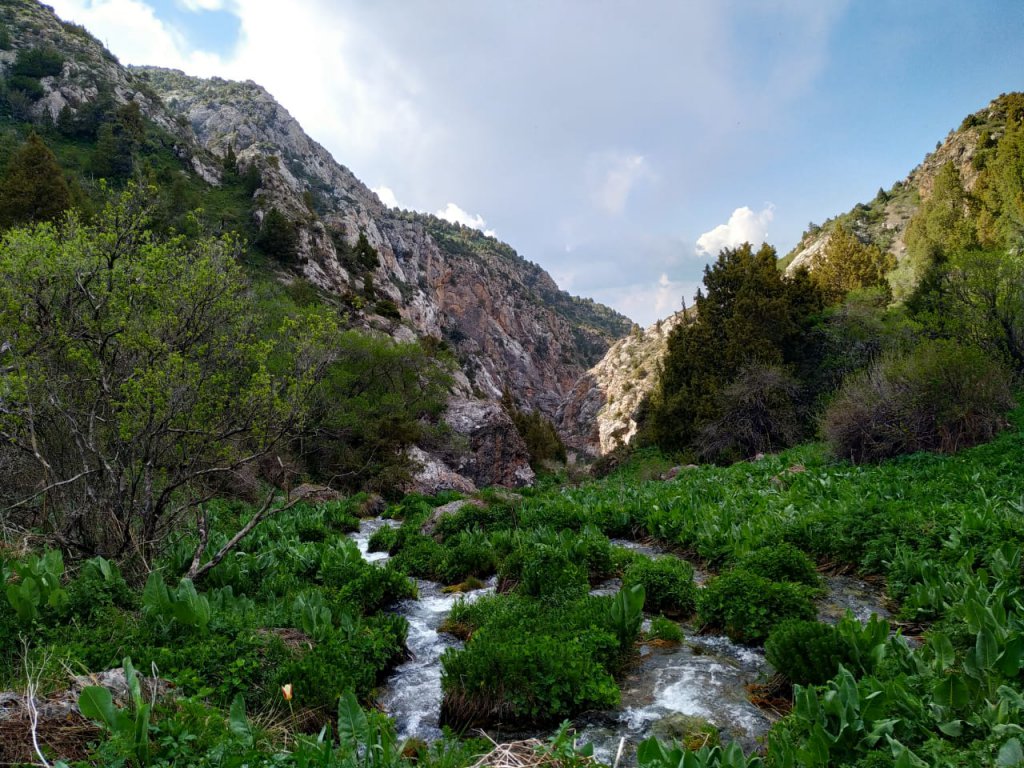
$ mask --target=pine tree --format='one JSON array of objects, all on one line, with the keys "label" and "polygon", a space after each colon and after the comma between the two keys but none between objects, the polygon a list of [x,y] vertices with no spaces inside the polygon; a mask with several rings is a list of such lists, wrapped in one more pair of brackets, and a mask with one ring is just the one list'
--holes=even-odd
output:
[{"label": "pine tree", "polygon": [[70,192],[66,181],[54,154],[40,137],[34,131],[10,159],[0,180],[0,227],[6,228],[18,223],[37,222],[56,219],[70,206]]}]

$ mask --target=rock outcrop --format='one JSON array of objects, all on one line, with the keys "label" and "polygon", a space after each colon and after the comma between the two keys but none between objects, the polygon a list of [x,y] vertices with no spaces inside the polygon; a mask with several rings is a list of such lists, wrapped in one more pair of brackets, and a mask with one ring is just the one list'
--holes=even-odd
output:
[{"label": "rock outcrop", "polygon": [[570,394],[563,402],[559,415],[559,423],[571,447],[589,456],[602,455],[630,442],[637,432],[637,413],[644,399],[656,385],[658,369],[667,349],[668,338],[672,330],[685,320],[688,313],[680,311],[642,330],[636,326],[631,334],[615,343],[601,360],[577,381]]},{"label": "rock outcrop", "polygon": [[[14,99],[23,119],[72,125],[121,108],[147,122],[147,142],[174,153],[183,169],[211,185],[222,184],[226,155],[234,154],[240,171],[257,182],[251,205],[252,222],[260,228],[272,210],[295,234],[294,252],[267,265],[282,282],[305,279],[342,310],[352,325],[404,340],[428,337],[452,350],[458,362],[451,414],[470,413],[485,420],[459,434],[480,456],[438,457],[472,483],[523,482],[530,477],[520,442],[497,433],[515,428],[494,403],[508,389],[518,405],[553,418],[576,381],[630,326],[629,320],[605,307],[561,292],[546,271],[520,257],[511,247],[477,231],[423,214],[387,208],[351,171],[334,160],[267,91],[255,83],[197,79],[169,69],[126,68],[82,27],[61,21],[50,8],[30,0],[13,0],[5,4],[4,21],[12,46],[0,53],[0,65],[5,71],[29,48],[57,51],[59,73],[40,78],[41,98]],[[361,237],[376,251],[373,259],[359,259]],[[498,472],[495,462],[511,462]]]}]

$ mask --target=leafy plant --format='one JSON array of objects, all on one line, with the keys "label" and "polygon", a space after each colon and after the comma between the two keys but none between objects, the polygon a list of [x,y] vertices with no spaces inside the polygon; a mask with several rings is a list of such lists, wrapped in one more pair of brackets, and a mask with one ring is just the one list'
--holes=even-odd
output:
[{"label": "leafy plant", "polygon": [[43,556],[29,555],[22,562],[14,562],[10,567],[17,580],[6,585],[6,594],[8,602],[15,610],[20,620],[27,624],[39,618],[41,608],[59,609],[67,603],[67,592],[61,587],[61,578],[64,572],[63,554],[57,550],[47,550]]},{"label": "leafy plant", "polygon": [[732,641],[756,645],[764,642],[773,627],[786,619],[813,620],[816,612],[807,588],[801,585],[784,582],[775,582],[744,570],[733,570],[716,577],[698,594],[697,604],[699,617],[705,625],[723,629]]},{"label": "leafy plant", "polygon": [[614,597],[609,614],[612,627],[619,639],[620,645],[624,648],[631,644],[637,635],[643,620],[643,612],[645,600],[645,587],[641,584],[636,584],[628,587],[624,585]]},{"label": "leafy plant", "polygon": [[125,658],[123,664],[124,674],[131,700],[131,709],[122,709],[115,706],[110,691],[103,686],[88,686],[83,689],[78,700],[78,706],[83,716],[100,724],[117,739],[140,765],[145,765],[149,762],[150,748],[149,728],[150,724],[151,704],[144,701],[140,681],[130,658]]},{"label": "leafy plant", "polygon": [[686,617],[692,614],[695,608],[697,591],[693,581],[694,570],[687,562],[674,557],[666,556],[657,558],[637,558],[627,567],[623,576],[623,587],[641,585],[644,591],[647,609],[652,612],[658,612],[674,616]]}]

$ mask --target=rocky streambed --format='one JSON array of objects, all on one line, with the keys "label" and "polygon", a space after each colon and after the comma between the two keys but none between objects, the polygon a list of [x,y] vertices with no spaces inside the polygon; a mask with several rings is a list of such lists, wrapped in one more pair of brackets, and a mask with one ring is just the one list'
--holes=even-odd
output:
[{"label": "rocky streambed", "polygon": [[[772,715],[751,703],[747,687],[767,680],[773,672],[762,651],[735,644],[724,636],[702,635],[684,627],[684,641],[676,647],[647,642],[640,646],[637,661],[620,682],[621,702],[619,709],[581,716],[576,722],[581,743],[593,742],[596,757],[610,764],[624,739],[623,764],[631,763],[637,743],[653,735],[668,740],[680,738],[702,722],[717,726],[724,741],[736,741],[749,751],[754,750],[773,722]],[[440,738],[441,672],[440,657],[446,649],[462,647],[459,639],[438,630],[457,599],[474,600],[495,590],[493,579],[485,589],[463,595],[443,593],[441,584],[417,579],[418,599],[402,601],[395,609],[409,620],[408,645],[411,658],[394,671],[379,695],[380,706],[395,719],[400,737],[430,740]],[[827,577],[828,594],[819,602],[819,619],[834,623],[848,610],[865,622],[873,612],[886,617],[879,591],[865,582],[848,576]],[[372,562],[386,561],[386,553],[368,553],[368,540],[377,529],[397,522],[375,519],[362,521],[359,531],[351,535],[366,559]],[[615,540],[614,545],[628,547],[648,557],[673,557],[671,553],[655,545]],[[615,578],[595,587],[592,594],[614,594],[621,585]],[[702,583],[708,574],[697,571],[696,582]]]}]

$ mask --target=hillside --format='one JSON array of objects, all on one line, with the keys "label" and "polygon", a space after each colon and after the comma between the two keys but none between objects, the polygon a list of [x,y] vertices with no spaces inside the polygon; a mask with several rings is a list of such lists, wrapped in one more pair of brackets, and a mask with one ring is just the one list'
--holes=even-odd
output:
[{"label": "hillside", "polygon": [[179,72],[147,68],[134,71],[159,94],[173,114],[184,116],[205,148],[222,157],[231,147],[241,166],[257,163],[265,181],[254,197],[255,217],[260,218],[275,207],[298,227],[297,270],[324,291],[355,299],[362,292],[367,272],[348,258],[362,232],[379,255],[381,263],[369,272],[379,302],[349,307],[368,323],[381,324],[380,301],[392,302],[404,323],[417,334],[446,340],[454,350],[468,379],[467,397],[476,392],[494,400],[508,387],[519,402],[552,417],[572,382],[630,327],[626,319],[612,310],[564,294],[545,271],[521,258],[511,247],[481,233],[427,215],[387,209],[371,191],[308,136],[284,108],[257,84],[190,78]]},{"label": "hillside", "polygon": [[434,446],[423,457],[433,477],[451,477],[456,484],[521,483],[531,478],[524,446],[498,402],[506,388],[520,406],[553,419],[573,384],[631,324],[609,308],[563,293],[544,270],[520,257],[508,244],[428,215],[387,209],[349,170],[334,160],[264,89],[255,84],[191,78],[180,73],[154,69],[126,69],[85,29],[61,21],[45,5],[19,0],[0,10],[8,47],[0,53],[5,75],[0,163],[8,159],[32,129],[40,133],[56,155],[76,200],[85,207],[100,205],[106,188],[119,189],[132,178],[156,185],[165,197],[163,227],[181,230],[193,227],[190,210],[203,208],[201,225],[215,232],[236,231],[251,244],[242,258],[254,281],[274,283],[291,294],[334,306],[348,326],[403,341],[425,339],[458,362],[446,420],[456,434],[451,448]]},{"label": "hillside", "polygon": [[844,226],[853,231],[862,242],[873,244],[892,254],[901,262],[907,254],[905,238],[908,225],[922,202],[930,198],[937,175],[948,162],[955,168],[965,191],[974,192],[982,172],[996,145],[1005,132],[1009,111],[1016,100],[1014,94],[999,96],[984,108],[967,116],[957,128],[952,130],[905,178],[896,182],[888,190],[881,188],[873,200],[856,205],[849,211],[831,218],[805,232],[800,241],[780,262],[790,273],[801,266],[813,267],[815,260],[827,244],[830,235],[836,226]]}]

